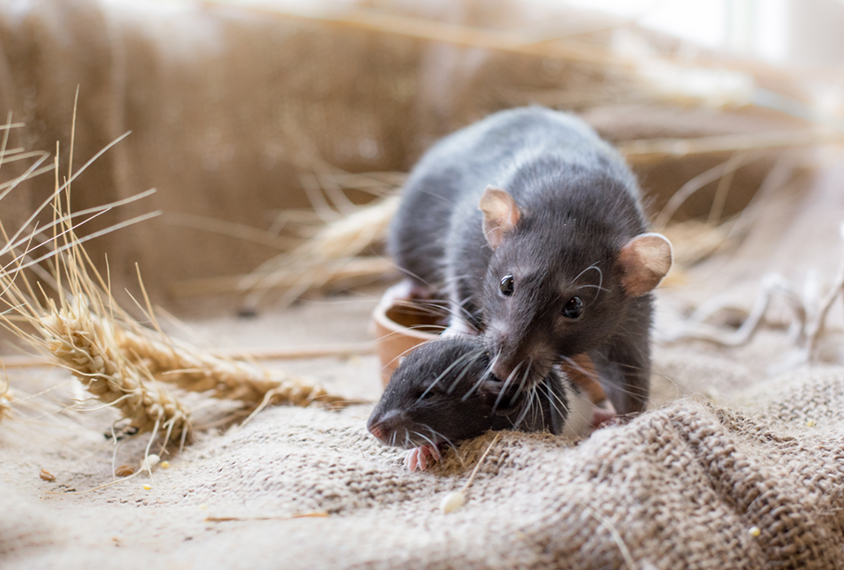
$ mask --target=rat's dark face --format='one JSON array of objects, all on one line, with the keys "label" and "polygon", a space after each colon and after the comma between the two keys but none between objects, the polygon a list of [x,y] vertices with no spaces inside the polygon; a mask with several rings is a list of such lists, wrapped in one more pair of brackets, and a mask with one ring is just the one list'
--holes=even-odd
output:
[{"label": "rat's dark face", "polygon": [[525,213],[519,225],[493,253],[484,282],[485,339],[491,356],[493,373],[503,380],[533,386],[549,373],[552,365],[590,349],[599,344],[616,330],[625,311],[628,299],[620,284],[621,275],[615,262],[618,252],[616,245],[602,239],[602,228],[590,228],[571,221],[563,224],[544,218],[551,215]]},{"label": "rat's dark face", "polygon": [[514,410],[525,398],[514,390],[502,395],[502,383],[488,373],[489,357],[480,338],[451,338],[437,340],[419,346],[408,354],[395,372],[367,424],[369,431],[385,444],[407,449],[427,444],[452,443],[481,435],[491,429],[504,429],[514,425],[507,415],[517,416]]}]

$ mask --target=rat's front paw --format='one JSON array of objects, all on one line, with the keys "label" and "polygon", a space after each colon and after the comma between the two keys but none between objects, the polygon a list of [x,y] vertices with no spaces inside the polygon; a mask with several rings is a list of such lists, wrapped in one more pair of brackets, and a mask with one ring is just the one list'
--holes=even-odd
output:
[{"label": "rat's front paw", "polygon": [[420,471],[424,471],[428,465],[440,460],[441,457],[437,447],[428,444],[409,450],[406,455],[404,464],[408,471],[413,472],[418,468]]}]

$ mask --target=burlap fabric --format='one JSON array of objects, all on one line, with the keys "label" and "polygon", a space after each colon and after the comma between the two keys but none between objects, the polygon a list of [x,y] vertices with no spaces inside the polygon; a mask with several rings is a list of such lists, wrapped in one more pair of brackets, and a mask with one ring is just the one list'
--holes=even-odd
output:
[{"label": "burlap fabric", "polygon": [[[736,410],[684,400],[648,413],[626,426],[603,429],[578,444],[548,436],[505,433],[484,462],[461,510],[445,515],[437,508],[444,495],[461,487],[478,457],[492,439],[492,434],[459,447],[462,463],[451,454],[442,468],[426,474],[408,474],[401,469],[399,453],[378,446],[363,430],[364,409],[337,414],[315,410],[273,409],[239,431],[204,440],[174,459],[170,469],[157,471],[148,491],[137,480],[78,497],[47,496],[56,485],[35,480],[38,461],[49,461],[64,483],[80,489],[97,479],[87,467],[59,450],[18,465],[16,481],[9,482],[9,432],[5,433],[0,551],[4,568],[95,567],[243,568],[406,567],[463,568],[839,568],[842,564],[842,447],[844,431],[841,418],[843,369],[832,368],[793,374],[768,382],[752,408]],[[315,512],[327,516],[284,519]],[[241,519],[212,522],[207,517]],[[62,470],[74,464],[76,474]]]},{"label": "burlap fabric", "polygon": [[[0,568],[423,568],[837,568],[844,565],[842,522],[844,370],[840,368],[840,313],[837,309],[819,363],[771,378],[765,370],[790,350],[783,331],[767,331],[741,351],[686,344],[655,350],[653,409],[627,425],[606,428],[581,441],[505,432],[484,461],[461,509],[445,516],[437,507],[445,494],[460,489],[493,435],[466,443],[431,473],[407,474],[398,452],[380,447],[364,430],[367,406],[337,412],[280,408],[267,410],[243,428],[219,432],[207,427],[183,453],[169,455],[170,468],[83,495],[65,495],[110,481],[113,447],[101,435],[114,418],[107,409],[83,414],[63,408],[81,393],[61,371],[14,372],[11,385],[18,395],[50,391],[20,404],[25,416],[0,422]],[[0,103],[31,125],[13,142],[29,148],[51,148],[59,137],[65,150],[73,90],[81,84],[78,155],[87,158],[128,127],[135,131],[124,148],[105,158],[76,185],[77,207],[94,205],[156,186],[161,190],[151,204],[113,214],[122,217],[157,208],[268,227],[267,211],[306,203],[297,181],[298,155],[288,133],[314,135],[320,158],[350,170],[405,169],[432,138],[498,107],[527,102],[507,86],[554,81],[556,92],[574,75],[532,73],[549,64],[481,57],[475,51],[423,50],[417,40],[376,38],[352,29],[341,33],[309,23],[269,20],[263,14],[193,5],[158,18],[138,4],[47,1],[0,3]],[[658,330],[686,313],[688,306],[743,285],[742,304],[750,306],[759,276],[773,268],[797,278],[812,270],[827,277],[840,259],[837,225],[844,211],[839,172],[831,168],[799,203],[790,192],[775,196],[739,251],[719,256],[686,277],[687,286],[661,291]],[[167,283],[174,279],[245,271],[275,252],[162,220],[101,242],[92,253],[110,252],[113,279],[134,279],[134,262],[140,260],[148,288],[166,302]],[[250,321],[227,319],[195,324],[214,345],[254,348],[363,340],[377,292],[360,300],[313,304]],[[355,360],[286,364],[344,392],[374,398],[378,393],[378,371],[373,356]],[[642,108],[606,106],[603,111],[583,109],[599,127],[659,137],[681,115],[661,109],[664,130],[632,120]],[[5,197],[3,215],[21,219],[50,184]],[[707,156],[700,162],[661,165],[671,176],[664,192],[725,157]],[[727,132],[737,121],[711,111],[697,111],[695,133]],[[147,442],[140,439],[121,444],[116,462],[136,465]],[[739,181],[735,207],[746,201],[762,174]],[[645,189],[660,190],[660,170],[641,172]],[[329,62],[324,74],[305,74],[302,60]],[[362,61],[374,72],[358,88]],[[415,97],[405,97],[395,84],[412,85]],[[53,483],[38,478],[42,467],[57,476]]]}]

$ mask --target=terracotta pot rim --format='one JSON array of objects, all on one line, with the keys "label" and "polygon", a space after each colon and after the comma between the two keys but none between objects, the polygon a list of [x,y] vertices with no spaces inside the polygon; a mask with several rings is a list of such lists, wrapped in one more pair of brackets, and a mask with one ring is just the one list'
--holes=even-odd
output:
[{"label": "terracotta pot rim", "polygon": [[[439,334],[421,331],[406,327],[394,321],[387,316],[387,311],[397,306],[393,305],[387,306],[379,304],[376,308],[373,314],[373,319],[384,328],[404,336],[410,337],[422,340],[431,340],[439,338]],[[383,336],[378,339],[380,343],[380,340],[386,337]]]}]

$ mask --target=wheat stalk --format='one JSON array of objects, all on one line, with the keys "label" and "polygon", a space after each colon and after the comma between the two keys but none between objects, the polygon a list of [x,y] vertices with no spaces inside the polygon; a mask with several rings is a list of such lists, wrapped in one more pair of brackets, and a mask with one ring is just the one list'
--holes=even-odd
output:
[{"label": "wheat stalk", "polygon": [[316,402],[338,407],[358,402],[329,393],[325,388],[283,371],[280,377],[271,377],[268,371],[252,363],[205,352],[185,343],[131,323],[129,327],[115,329],[115,339],[125,355],[144,368],[158,380],[174,384],[185,391],[208,392],[214,398],[238,400],[249,404],[276,403],[286,403],[304,407]]},{"label": "wheat stalk", "polygon": [[[52,227],[64,229],[46,242],[54,245],[52,280],[58,291],[58,300],[50,298],[42,291],[38,296],[22,268],[30,266],[43,276],[50,277],[27,253],[17,254],[16,248],[8,248],[13,260],[0,275],[3,294],[0,299],[8,308],[0,317],[3,326],[38,350],[50,363],[68,369],[96,399],[119,410],[133,432],[166,431],[167,435],[178,435],[184,440],[190,428],[189,412],[177,399],[159,386],[151,375],[126,357],[116,340],[114,322],[102,318],[108,311],[102,295],[86,271],[85,263],[89,261],[73,230],[71,218],[62,214],[60,194],[52,205],[60,223]],[[0,231],[9,243],[5,229],[0,224]],[[34,242],[39,232],[33,231],[30,236]],[[35,248],[29,245],[25,251],[32,252]],[[67,289],[62,284],[63,277],[67,282]],[[113,303],[109,294],[104,297]]]},{"label": "wheat stalk", "polygon": [[0,390],[0,421],[11,414],[11,391],[9,387],[8,381],[4,381]]}]

